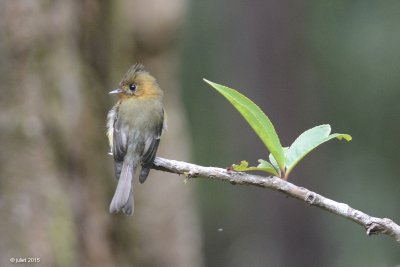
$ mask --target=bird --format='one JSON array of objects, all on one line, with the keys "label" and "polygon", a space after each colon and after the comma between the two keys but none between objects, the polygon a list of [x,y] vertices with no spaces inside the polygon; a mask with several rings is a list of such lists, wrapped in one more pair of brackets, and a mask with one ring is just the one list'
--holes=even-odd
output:
[{"label": "bird", "polygon": [[119,84],[118,88],[108,93],[111,94],[116,94],[119,98],[118,102],[112,107],[107,116],[107,135],[111,151],[109,152],[113,155],[115,176],[118,181],[116,189],[109,208],[110,213],[122,212],[126,215],[133,215],[134,209],[134,184],[132,179],[139,167],[141,167],[139,175],[139,182],[144,183],[148,176],[158,148],[163,131],[166,129],[166,123],[164,118],[163,93],[156,79],[148,72],[147,72],[142,64],[133,64],[126,73]]}]

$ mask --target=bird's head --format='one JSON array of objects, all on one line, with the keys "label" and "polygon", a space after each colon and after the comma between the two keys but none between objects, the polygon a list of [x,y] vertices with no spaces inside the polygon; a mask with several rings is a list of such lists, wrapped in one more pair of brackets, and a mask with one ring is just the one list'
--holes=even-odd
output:
[{"label": "bird's head", "polygon": [[111,94],[118,94],[121,99],[134,98],[142,99],[153,98],[157,98],[162,97],[162,91],[159,86],[155,78],[145,70],[143,64],[135,64],[129,69],[121,81],[118,88],[108,93]]}]

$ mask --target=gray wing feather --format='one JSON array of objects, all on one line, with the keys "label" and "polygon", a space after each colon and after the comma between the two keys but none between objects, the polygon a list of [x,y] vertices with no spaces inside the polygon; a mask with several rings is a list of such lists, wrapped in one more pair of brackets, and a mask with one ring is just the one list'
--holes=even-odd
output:
[{"label": "gray wing feather", "polygon": [[[146,140],[144,153],[142,159],[142,167],[141,172],[139,176],[139,179],[140,183],[144,183],[147,178],[156,155],[157,150],[159,145],[161,136],[164,128],[164,117],[161,122],[157,127],[154,135],[150,137]],[[163,112],[163,118],[164,116],[164,109]]]},{"label": "gray wing feather", "polygon": [[118,180],[121,173],[121,172],[124,159],[127,152],[127,136],[125,132],[123,129],[119,129],[114,126],[113,141],[113,147],[114,165],[115,175]]}]

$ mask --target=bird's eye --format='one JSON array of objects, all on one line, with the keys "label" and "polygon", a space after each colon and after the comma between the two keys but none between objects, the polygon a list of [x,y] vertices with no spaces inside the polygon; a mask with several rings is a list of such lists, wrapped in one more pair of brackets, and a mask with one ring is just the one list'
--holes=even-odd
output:
[{"label": "bird's eye", "polygon": [[136,89],[136,85],[134,84],[130,84],[129,87],[129,88],[133,93]]}]

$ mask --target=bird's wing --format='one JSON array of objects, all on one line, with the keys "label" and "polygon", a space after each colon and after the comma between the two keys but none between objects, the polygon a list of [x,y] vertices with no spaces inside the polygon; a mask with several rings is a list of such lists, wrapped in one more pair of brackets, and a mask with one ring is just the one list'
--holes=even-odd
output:
[{"label": "bird's wing", "polygon": [[155,158],[156,154],[160,141],[161,136],[165,127],[164,112],[164,110],[162,110],[162,119],[160,123],[157,127],[153,135],[148,138],[145,142],[144,153],[142,159],[142,170],[138,180],[142,183],[146,180],[146,179],[150,170],[150,168]]},{"label": "bird's wing", "polygon": [[142,159],[142,163],[144,164],[149,163],[153,163],[158,147],[163,130],[164,126],[164,110],[162,110],[162,118],[161,122],[157,125],[153,135],[148,138],[145,142],[145,146],[143,155]]},{"label": "bird's wing", "polygon": [[112,152],[114,159],[114,163],[115,175],[118,180],[122,169],[124,158],[127,152],[127,136],[125,131],[117,126],[116,123],[118,119],[118,104],[109,112],[108,117],[109,120],[107,124],[108,128],[108,136],[110,140],[111,138],[110,144]]}]

